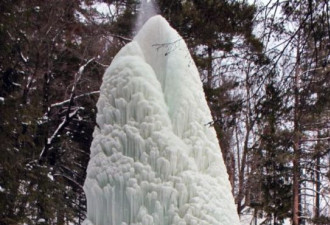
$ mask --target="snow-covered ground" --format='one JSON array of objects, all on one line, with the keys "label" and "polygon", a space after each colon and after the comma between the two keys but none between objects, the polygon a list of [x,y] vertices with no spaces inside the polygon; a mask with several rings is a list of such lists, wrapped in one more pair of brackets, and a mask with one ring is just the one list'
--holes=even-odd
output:
[{"label": "snow-covered ground", "polygon": [[[257,219],[256,220],[252,212],[252,211],[249,213],[247,213],[240,216],[240,224],[243,225],[260,225],[265,224],[263,225],[267,225],[270,223],[265,223],[266,219],[266,218],[261,217],[257,217]],[[290,220],[291,219],[287,219],[285,220],[284,220],[282,225],[290,225],[292,224]],[[273,224],[272,222],[271,224]]]}]

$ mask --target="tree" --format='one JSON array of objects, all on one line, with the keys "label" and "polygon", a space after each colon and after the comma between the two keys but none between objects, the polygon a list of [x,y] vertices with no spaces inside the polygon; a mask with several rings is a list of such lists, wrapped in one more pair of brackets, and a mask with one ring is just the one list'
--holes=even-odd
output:
[{"label": "tree", "polygon": [[[315,168],[313,168],[315,164],[319,164],[317,159],[313,157],[315,153],[313,141],[322,141],[325,139],[315,137],[319,131],[324,134],[326,139],[327,128],[320,126],[316,126],[318,119],[322,119],[315,114],[320,115],[327,112],[326,108],[328,104],[328,100],[324,97],[321,101],[325,107],[321,111],[316,105],[318,97],[328,92],[320,87],[324,86],[316,80],[319,79],[326,83],[326,66],[320,66],[321,51],[319,47],[324,46],[328,39],[329,19],[327,11],[328,5],[327,1],[290,1],[282,2],[278,1],[272,4],[270,1],[263,10],[270,19],[269,23],[265,23],[267,32],[265,32],[266,41],[272,40],[270,42],[266,42],[265,47],[269,43],[276,46],[267,50],[267,56],[272,62],[271,64],[277,75],[273,79],[274,82],[278,82],[281,87],[281,98],[285,100],[285,105],[283,113],[279,118],[280,123],[277,129],[284,127],[288,127],[289,135],[292,146],[287,148],[287,153],[292,154],[291,161],[292,165],[290,182],[292,183],[292,193],[293,197],[292,208],[292,218],[293,224],[303,224],[306,219],[312,217],[310,211],[311,207],[306,205],[311,201],[307,198],[313,198],[318,191],[314,192],[313,182],[317,183],[316,188],[319,188],[320,180],[315,182],[315,178],[310,178],[308,174],[314,174]],[[280,42],[271,37],[274,33],[279,37]],[[276,150],[276,143],[280,143],[281,138],[276,141],[273,145]],[[320,177],[319,176],[320,169],[316,169],[316,177]],[[275,14],[281,10],[281,14]],[[262,21],[266,21],[265,17]]]},{"label": "tree", "polygon": [[[1,114],[0,123],[0,144],[3,157],[0,160],[0,210],[0,224],[16,224],[20,223],[37,224],[63,224],[69,222],[79,224],[85,216],[85,198],[83,194],[82,185],[85,179],[85,172],[89,156],[89,148],[95,121],[95,105],[104,68],[104,60],[108,63],[114,53],[123,43],[123,38],[113,38],[106,32],[108,25],[96,22],[96,13],[91,6],[91,2],[79,1],[70,2],[59,0],[50,2],[21,0],[21,1],[1,1],[0,31],[1,49],[0,83],[1,87],[0,94],[1,98],[0,109]],[[111,49],[107,48],[110,44],[114,44]]]}]

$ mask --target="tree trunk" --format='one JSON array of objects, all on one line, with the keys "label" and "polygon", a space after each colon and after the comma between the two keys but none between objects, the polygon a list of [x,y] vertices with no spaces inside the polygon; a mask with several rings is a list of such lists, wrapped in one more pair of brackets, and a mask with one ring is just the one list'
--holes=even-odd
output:
[{"label": "tree trunk", "polygon": [[[251,129],[252,125],[250,120],[251,108],[249,100],[248,102],[247,111],[245,116],[246,120],[246,133],[244,143],[242,157],[240,166],[242,167],[238,168],[239,172],[238,179],[239,185],[238,183],[239,187],[237,198],[237,211],[239,215],[242,211],[244,207],[244,205],[242,205],[242,201],[244,196],[245,193],[246,195],[246,186],[244,185],[245,171],[247,165],[248,147],[250,136]],[[249,82],[249,67],[246,73],[246,91],[247,99],[250,99],[250,90],[251,86]]]},{"label": "tree trunk", "polygon": [[300,46],[300,35],[298,32],[297,58],[295,71],[294,98],[294,128],[293,151],[294,149],[293,156],[293,207],[292,211],[293,215],[293,225],[299,225],[300,223],[300,167],[300,132],[299,119],[300,115],[299,108],[299,93],[300,71],[300,54],[299,50]]},{"label": "tree trunk", "polygon": [[237,198],[237,211],[239,215],[242,211],[244,207],[243,208],[242,202],[244,195],[244,178],[245,170],[247,159],[248,144],[249,134],[249,130],[247,129],[248,130],[245,141],[244,146],[243,153],[242,157],[241,168],[239,168],[239,176],[238,180],[239,184],[239,188]]},{"label": "tree trunk", "polygon": [[293,169],[293,214],[293,225],[299,225],[300,223],[299,218],[300,214],[299,210],[300,202],[300,163],[299,144],[297,140],[295,140],[294,146],[294,150]]},{"label": "tree trunk", "polygon": [[315,150],[317,151],[316,156],[316,164],[315,168],[316,174],[315,173],[316,177],[315,183],[316,187],[315,204],[315,209],[314,216],[315,218],[319,218],[320,216],[320,192],[321,188],[320,173],[321,168],[320,163],[320,157],[321,159],[320,153],[318,148]]},{"label": "tree trunk", "polygon": [[212,56],[213,50],[211,47],[208,47],[207,51],[208,53],[208,57],[207,61],[208,59],[207,72],[207,86],[208,88],[212,88],[213,74],[213,68],[212,64],[213,60]]}]

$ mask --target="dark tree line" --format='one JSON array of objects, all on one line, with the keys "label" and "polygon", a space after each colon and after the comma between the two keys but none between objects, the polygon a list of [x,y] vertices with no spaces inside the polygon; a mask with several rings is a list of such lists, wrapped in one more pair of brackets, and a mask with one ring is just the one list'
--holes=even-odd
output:
[{"label": "dark tree line", "polygon": [[[188,45],[199,70],[213,118],[208,125],[215,127],[232,186],[239,215],[252,214],[255,222],[263,220],[265,224],[281,224],[284,219],[291,218],[293,224],[329,224],[330,134],[329,129],[330,85],[329,64],[330,40],[329,4],[327,0],[279,1],[251,4],[244,1],[214,0],[165,0],[158,0],[159,11],[184,38]],[[2,0],[0,7],[0,224],[80,224],[85,217],[86,203],[82,187],[89,158],[89,149],[95,124],[96,104],[104,70],[121,47],[132,39],[134,32],[134,24],[139,11],[139,0],[82,0],[76,1]],[[109,13],[101,13],[94,5],[102,5]]]}]

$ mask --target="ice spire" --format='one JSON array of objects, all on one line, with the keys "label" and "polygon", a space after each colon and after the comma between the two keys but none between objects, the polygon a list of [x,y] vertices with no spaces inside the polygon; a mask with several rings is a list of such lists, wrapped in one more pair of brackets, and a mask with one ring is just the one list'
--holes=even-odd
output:
[{"label": "ice spire", "polygon": [[205,98],[198,72],[185,43],[175,30],[159,15],[148,20],[131,43],[127,44],[117,55],[104,75],[98,106],[97,122],[99,126],[95,128],[91,151],[91,157],[87,171],[87,176],[84,186],[87,199],[87,218],[83,224],[88,225],[233,225],[238,225],[239,221],[234,202],[228,177],[218,144],[214,128],[206,125],[212,119]]}]

